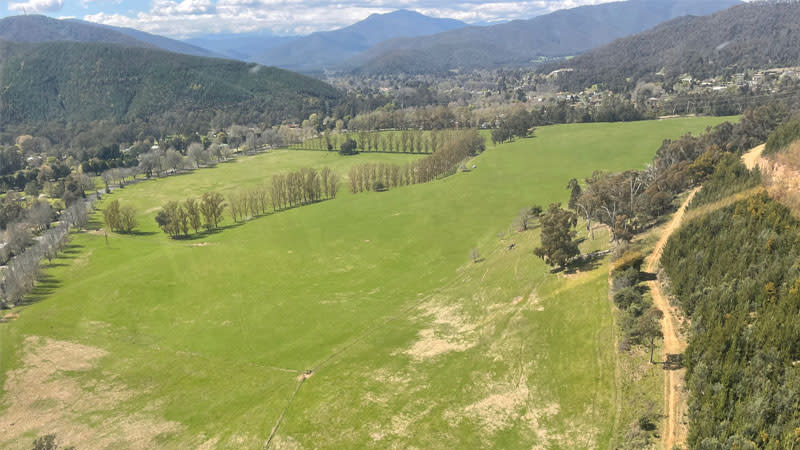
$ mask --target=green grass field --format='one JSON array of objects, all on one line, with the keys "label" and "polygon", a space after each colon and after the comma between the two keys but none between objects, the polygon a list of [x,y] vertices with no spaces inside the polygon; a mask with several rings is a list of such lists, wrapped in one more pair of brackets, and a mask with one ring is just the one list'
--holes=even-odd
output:
[{"label": "green grass field", "polygon": [[[343,185],[339,198],[263,217],[193,240],[168,240],[152,219],[163,202],[215,189],[224,192],[264,182],[274,173],[298,167],[330,165],[344,176],[348,165],[369,161],[403,161],[414,156],[369,154],[347,157],[321,152],[277,151],[185,175],[136,184],[109,195],[140,210],[140,234],[127,236],[90,233],[76,234],[68,253],[47,269],[30,305],[18,308],[19,319],[0,325],[0,347],[4,389],[0,419],[0,448],[26,449],[37,435],[54,431],[64,443],[82,448],[262,448],[281,419],[269,448],[607,448],[618,433],[612,314],[607,295],[606,262],[580,273],[555,275],[530,252],[538,243],[538,230],[509,234],[509,225],[521,207],[566,200],[568,178],[589,176],[594,169],[619,170],[644,166],[664,138],[700,131],[722,118],[697,118],[622,124],[586,124],[539,128],[536,137],[490,148],[472,162],[478,168],[437,181],[378,193],[348,194]],[[607,247],[607,238],[584,242],[584,250]],[[467,254],[476,246],[485,259],[473,265]]]}]

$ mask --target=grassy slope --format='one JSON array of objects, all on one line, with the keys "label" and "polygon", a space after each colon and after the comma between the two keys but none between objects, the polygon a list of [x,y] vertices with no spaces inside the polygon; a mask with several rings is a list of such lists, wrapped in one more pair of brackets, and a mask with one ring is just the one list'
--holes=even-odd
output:
[{"label": "grassy slope", "polygon": [[[537,131],[538,137],[491,149],[476,159],[477,170],[432,183],[378,193],[351,195],[266,217],[201,239],[211,245],[193,248],[190,242],[172,242],[155,230],[154,209],[168,198],[182,198],[187,193],[253,183],[283,167],[408,158],[394,155],[365,155],[347,159],[318,152],[277,152],[195,174],[132,186],[114,195],[137,206],[142,213],[139,236],[113,236],[107,248],[101,236],[83,234],[75,238],[72,259],[47,271],[44,300],[23,309],[21,319],[1,327],[3,369],[18,367],[19,350],[25,335],[47,336],[103,348],[110,353],[95,371],[72,374],[85,384],[97,379],[124,385],[139,393],[107,410],[79,417],[87,423],[156,404],[156,414],[183,424],[179,431],[159,437],[163,445],[204,441],[203,435],[220,437],[222,446],[254,446],[264,442],[296,384],[296,370],[319,369],[303,386],[287,413],[275,443],[298,442],[307,446],[351,448],[373,443],[442,448],[486,445],[500,448],[529,447],[532,441],[565,448],[596,440],[603,447],[610,437],[614,396],[613,357],[605,269],[566,278],[553,277],[529,251],[537,242],[537,231],[511,236],[520,248],[503,252],[497,238],[522,206],[565,199],[567,178],[587,176],[592,170],[640,167],[650,158],[662,139],[701,129],[719,119],[681,119],[670,121],[545,127]],[[487,260],[474,265],[466,261],[471,247],[480,247]],[[516,296],[526,298],[535,290],[543,310],[531,299],[512,305]],[[426,358],[418,355],[449,348],[461,349]]]}]

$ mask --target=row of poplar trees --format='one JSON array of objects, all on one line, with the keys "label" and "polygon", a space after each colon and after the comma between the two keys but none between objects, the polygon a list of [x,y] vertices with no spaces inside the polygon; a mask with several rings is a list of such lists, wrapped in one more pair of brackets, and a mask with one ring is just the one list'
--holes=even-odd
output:
[{"label": "row of poplar trees", "polygon": [[339,180],[337,174],[327,166],[320,170],[312,168],[303,168],[296,171],[274,175],[269,184],[228,194],[227,199],[217,192],[207,192],[199,199],[190,198],[182,202],[172,201],[165,204],[155,219],[161,229],[172,238],[187,237],[202,230],[211,231],[218,228],[223,219],[223,215],[227,209],[234,222],[244,221],[248,218],[267,214],[270,206],[274,212],[293,207],[316,202],[335,197]]},{"label": "row of poplar trees", "polygon": [[475,130],[466,130],[462,131],[451,132],[447,135],[447,139],[438,150],[429,156],[403,165],[382,163],[353,166],[349,172],[349,186],[351,193],[375,190],[384,190],[395,187],[428,182],[453,172],[459,164],[481,152],[485,149],[485,139]]}]

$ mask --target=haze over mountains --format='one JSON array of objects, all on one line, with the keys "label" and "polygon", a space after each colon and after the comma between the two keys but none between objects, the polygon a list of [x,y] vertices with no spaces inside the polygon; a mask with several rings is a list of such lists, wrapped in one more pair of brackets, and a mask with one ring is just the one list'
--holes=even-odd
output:
[{"label": "haze over mountains", "polygon": [[534,18],[485,27],[468,27],[422,38],[395,39],[376,46],[347,62],[342,67],[363,74],[441,72],[456,69],[468,69],[527,64],[540,58],[572,56],[608,43],[616,39],[648,29],[662,22],[685,15],[706,15],[739,4],[739,0],[631,0],[563,10]]},{"label": "haze over mountains", "polygon": [[[409,10],[375,15],[344,29],[297,38],[280,38],[268,34],[232,35],[217,41],[213,50],[131,29],[112,27],[74,20],[57,20],[42,16],[16,16],[0,20],[0,82],[5,89],[0,96],[1,123],[15,123],[60,120],[135,120],[154,114],[244,104],[248,110],[258,110],[270,117],[282,114],[297,121],[310,105],[320,105],[341,95],[332,87],[313,78],[239,62],[171,55],[162,51],[202,56],[253,58],[264,64],[312,73],[332,68],[364,74],[438,72],[456,69],[487,68],[518,64],[530,66],[531,60],[576,55],[664,20],[688,14],[706,14],[740,2],[733,0],[634,0],[560,11],[533,19],[483,27],[468,26],[455,20],[431,18]],[[590,75],[580,78],[579,73],[594,74],[618,81],[669,66],[668,74],[687,72],[686,67],[701,67],[710,70],[796,61],[798,42],[793,31],[800,22],[794,5],[744,5],[710,17],[686,17],[675,20],[636,37],[620,40],[605,48],[565,63],[576,71],[564,80],[580,84],[591,82]],[[737,54],[749,60],[728,63]],[[425,37],[395,38],[414,35]]]},{"label": "haze over mountains", "polygon": [[795,66],[800,64],[800,3],[765,3],[741,4],[707,17],[681,17],[639,34],[622,39],[564,62],[547,66],[545,70],[564,68],[573,70],[559,75],[563,89],[578,89],[598,83],[615,90],[623,90],[635,85],[638,81],[664,81],[669,86],[685,73],[700,78],[729,75],[750,69]]},{"label": "haze over mountains", "polygon": [[350,26],[332,31],[315,33],[275,47],[252,58],[257,62],[303,72],[316,71],[329,67],[339,65],[344,61],[380,43],[394,38],[427,36],[464,27],[466,24],[457,20],[432,18],[413,11],[401,10],[384,14],[373,14],[364,20]]},{"label": "haze over mountains", "polygon": [[248,33],[234,34],[230,33],[199,36],[184,40],[186,43],[212,51],[228,58],[246,61],[253,61],[256,56],[270,49],[297,39],[300,36],[277,36],[267,32]]},{"label": "haze over mountains", "polygon": [[197,56],[228,58],[254,62],[305,73],[320,73],[327,70],[365,74],[404,73],[433,73],[459,69],[487,68],[512,65],[527,65],[537,61],[576,55],[609,43],[613,40],[643,31],[667,20],[686,15],[705,15],[741,3],[737,0],[630,0],[558,11],[531,19],[486,26],[471,26],[456,20],[429,17],[413,11],[401,10],[385,14],[374,14],[355,24],[336,30],[316,33],[306,36],[275,36],[267,32],[200,36],[182,42],[128,28],[113,27],[76,20],[58,20],[43,16],[16,16],[0,19],[0,39],[15,42],[37,42],[60,41],[97,42],[158,49]]}]

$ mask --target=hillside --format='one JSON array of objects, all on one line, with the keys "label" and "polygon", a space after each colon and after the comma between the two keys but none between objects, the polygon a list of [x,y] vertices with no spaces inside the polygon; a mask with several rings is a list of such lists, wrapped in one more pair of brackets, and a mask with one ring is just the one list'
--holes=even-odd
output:
[{"label": "hillside", "polygon": [[318,71],[330,66],[335,66],[381,42],[400,37],[426,36],[466,26],[457,20],[432,18],[413,11],[400,10],[391,13],[383,14],[373,14],[364,20],[347,27],[332,31],[315,33],[278,46],[256,56],[254,60],[261,63],[303,72]]},{"label": "hillside", "polygon": [[688,14],[705,15],[740,3],[734,0],[632,0],[563,10],[528,20],[522,20],[486,27],[469,27],[422,38],[395,39],[376,46],[347,62],[344,67],[361,73],[370,74],[405,72],[438,72],[455,69],[487,68],[503,65],[528,64],[540,58],[570,56],[604,45],[618,38],[645,30],[665,21]]},{"label": "hillside", "polygon": [[601,83],[615,90],[622,90],[634,86],[638,80],[660,80],[671,86],[683,73],[701,78],[732,74],[750,69],[788,66],[800,64],[800,37],[796,31],[800,25],[800,3],[761,3],[740,5],[707,17],[688,17],[680,18],[637,35],[622,39],[558,65],[550,66],[546,69],[569,68],[572,72],[560,75],[560,85],[566,89],[577,89],[597,83]]},{"label": "hillside", "polygon": [[16,42],[38,43],[60,41],[89,42],[115,44],[148,48],[157,48],[168,51],[198,56],[221,56],[205,49],[179,41],[127,28],[114,27],[71,19],[61,20],[39,15],[23,15],[7,17],[0,19],[0,40]]},{"label": "hillside", "polygon": [[166,53],[159,50],[104,44],[65,42],[34,44],[3,43],[0,47],[0,83],[3,87],[0,97],[0,125],[54,121],[85,122],[103,119],[121,121],[150,118],[171,113],[180,114],[206,109],[222,110],[237,104],[242,114],[255,113],[263,120],[281,120],[305,117],[307,113],[338,97],[338,91],[325,83],[280,69],[233,61]]}]

